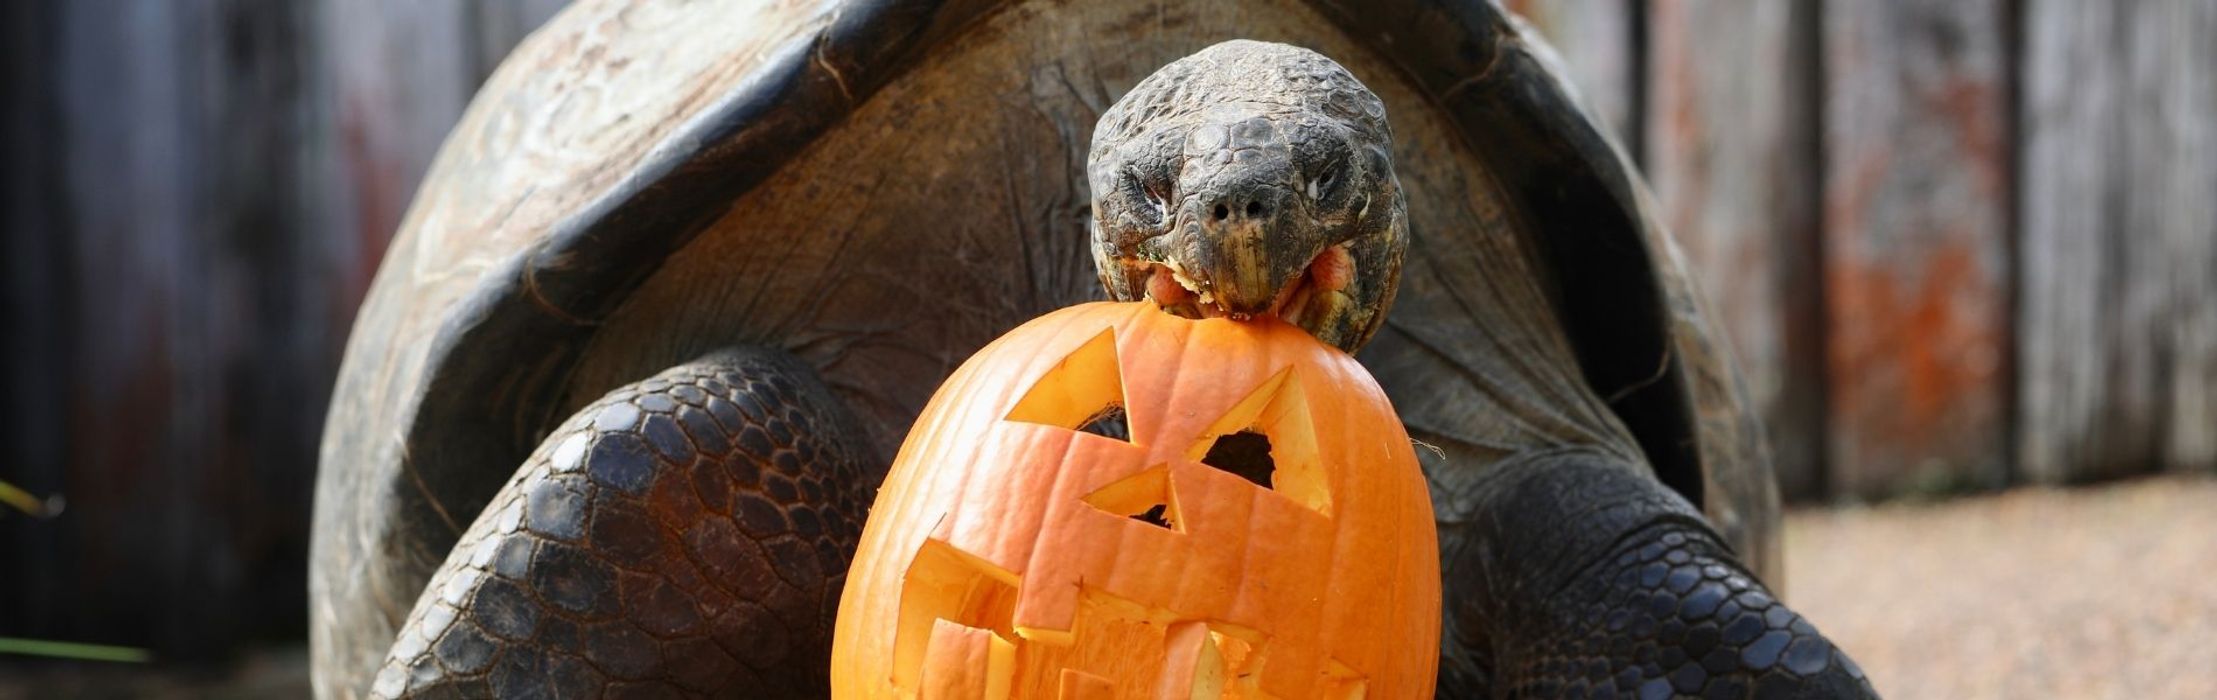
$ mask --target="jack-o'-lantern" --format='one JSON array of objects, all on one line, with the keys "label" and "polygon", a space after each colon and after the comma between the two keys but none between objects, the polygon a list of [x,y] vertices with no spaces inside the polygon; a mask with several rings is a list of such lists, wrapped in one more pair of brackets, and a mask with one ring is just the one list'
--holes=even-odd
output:
[{"label": "jack-o'-lantern", "polygon": [[1436,539],[1428,497],[1410,442],[1382,391],[1351,357],[1282,322],[1183,319],[1142,303],[1096,303],[1065,309],[1029,322],[980,351],[943,383],[914,426],[875,502],[840,602],[833,653],[833,695],[842,698],[1429,697],[1437,663],[1440,594]]}]

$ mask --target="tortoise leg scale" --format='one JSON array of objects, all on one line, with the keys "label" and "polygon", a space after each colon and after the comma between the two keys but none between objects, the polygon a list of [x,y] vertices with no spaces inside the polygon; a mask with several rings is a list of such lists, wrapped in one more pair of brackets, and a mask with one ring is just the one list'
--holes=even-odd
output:
[{"label": "tortoise leg scale", "polygon": [[575,415],[548,437],[469,528],[416,604],[371,689],[375,698],[672,696],[821,697],[827,693],[831,622],[875,482],[866,479],[861,442],[826,437],[862,434],[808,367],[776,351],[724,351],[616,390]]},{"label": "tortoise leg scale", "polygon": [[1568,452],[1497,465],[1478,489],[1482,504],[1473,520],[1443,532],[1446,590],[1461,597],[1447,600],[1440,697],[1793,698],[1869,698],[1877,695],[1856,664],[1744,568],[1688,502],[1626,462],[1584,452]]}]

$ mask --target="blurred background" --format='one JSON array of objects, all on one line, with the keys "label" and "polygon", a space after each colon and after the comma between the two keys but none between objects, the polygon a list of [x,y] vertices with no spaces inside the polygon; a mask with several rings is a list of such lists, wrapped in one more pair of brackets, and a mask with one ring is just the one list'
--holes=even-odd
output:
[{"label": "blurred background", "polygon": [[[2198,581],[2217,565],[2217,283],[2217,0],[1509,0],[1555,44],[1590,105],[1639,164],[1732,344],[1771,434],[1789,517],[1787,592],[1897,697],[2217,697],[2217,582]],[[195,695],[290,697],[304,693],[306,525],[322,418],[346,334],[387,242],[438,145],[481,81],[516,42],[562,7],[557,0],[29,0],[0,4],[0,82],[6,363],[0,363],[0,521],[0,697]]]}]

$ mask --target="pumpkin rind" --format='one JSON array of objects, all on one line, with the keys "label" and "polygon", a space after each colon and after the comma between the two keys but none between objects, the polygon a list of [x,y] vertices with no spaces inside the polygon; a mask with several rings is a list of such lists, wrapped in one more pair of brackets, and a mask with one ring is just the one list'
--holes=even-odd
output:
[{"label": "pumpkin rind", "polygon": [[[962,696],[1056,697],[1066,688],[1134,697],[1216,686],[1237,697],[1415,697],[1429,694],[1437,664],[1440,594],[1436,538],[1427,491],[1410,442],[1384,394],[1354,359],[1279,321],[1184,320],[1142,304],[1092,303],[1053,312],[1012,331],[974,355],[940,387],[909,434],[876,501],[842,597],[833,650],[833,695],[843,698],[915,696],[926,684]],[[1198,461],[1217,437],[1247,429],[1269,436],[1277,468],[1269,488]],[[1113,403],[1127,411],[1130,441],[1078,431],[1080,423]],[[1130,517],[1149,501],[1162,504],[1160,523]]]}]

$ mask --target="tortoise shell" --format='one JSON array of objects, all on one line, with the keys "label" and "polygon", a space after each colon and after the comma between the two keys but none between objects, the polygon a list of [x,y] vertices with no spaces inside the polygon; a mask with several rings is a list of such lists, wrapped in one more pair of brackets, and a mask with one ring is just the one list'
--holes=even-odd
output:
[{"label": "tortoise shell", "polygon": [[752,343],[785,349],[812,364],[869,425],[861,439],[886,458],[940,380],[991,338],[1038,314],[1100,295],[1087,250],[1086,148],[1097,115],[1159,65],[1228,38],[1301,44],[1335,58],[1380,95],[1392,120],[1413,238],[1397,302],[1382,333],[1358,356],[1385,387],[1423,451],[1442,524],[1470,515],[1452,496],[1472,474],[1442,464],[1484,464],[1550,444],[1581,443],[1652,465],[1656,478],[1696,503],[1752,569],[1778,582],[1776,489],[1736,374],[1629,162],[1583,109],[1542,42],[1491,2],[1282,0],[1195,3],[1086,0],[647,4],[584,0],[532,35],[490,78],[444,145],[389,250],[350,339],[322,445],[311,560],[312,648],[320,693],[365,685],[422,586],[467,523],[559,418],[606,391],[725,344]]}]

